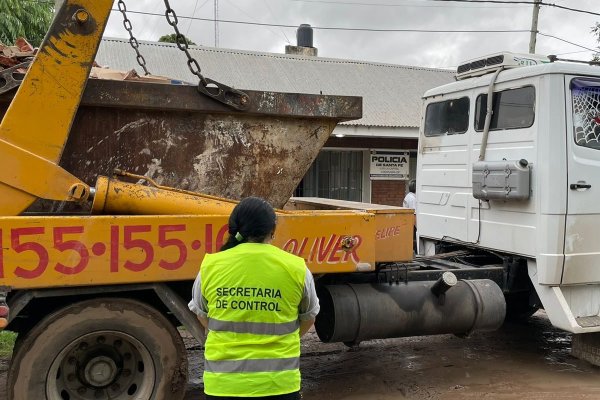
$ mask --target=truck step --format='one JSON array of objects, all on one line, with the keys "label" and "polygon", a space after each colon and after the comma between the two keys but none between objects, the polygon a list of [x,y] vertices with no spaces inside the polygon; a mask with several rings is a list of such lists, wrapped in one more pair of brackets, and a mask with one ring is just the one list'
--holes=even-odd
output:
[{"label": "truck step", "polygon": [[580,326],[585,328],[589,327],[593,327],[600,326],[600,316],[587,316],[585,317],[578,317],[577,316],[576,321]]}]

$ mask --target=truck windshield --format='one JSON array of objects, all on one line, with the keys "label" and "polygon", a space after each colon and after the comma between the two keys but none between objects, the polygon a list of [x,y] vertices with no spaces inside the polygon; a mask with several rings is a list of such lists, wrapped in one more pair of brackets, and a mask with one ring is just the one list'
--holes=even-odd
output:
[{"label": "truck windshield", "polygon": [[458,98],[439,102],[431,103],[427,106],[426,113],[424,131],[425,136],[438,136],[450,134],[459,134],[467,131],[469,122],[469,111],[470,103],[468,97]]},{"label": "truck windshield", "polygon": [[600,149],[600,80],[588,78],[576,78],[571,81],[572,103],[573,111],[574,141],[581,146],[596,149]]}]

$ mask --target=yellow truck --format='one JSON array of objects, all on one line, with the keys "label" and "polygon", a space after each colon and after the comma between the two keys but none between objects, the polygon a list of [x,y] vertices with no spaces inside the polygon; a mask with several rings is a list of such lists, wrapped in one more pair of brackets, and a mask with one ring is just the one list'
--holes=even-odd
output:
[{"label": "yellow truck", "polygon": [[[275,244],[304,258],[316,278],[322,310],[315,325],[320,339],[355,344],[366,339],[440,333],[467,334],[476,329],[495,329],[504,321],[503,267],[465,268],[452,274],[444,258],[461,256],[458,252],[412,261],[413,210],[319,199],[293,199],[289,198],[338,121],[361,118],[361,98],[236,90],[202,76],[196,60],[188,62],[200,78],[199,86],[96,80],[87,80],[112,6],[113,0],[66,0],[62,6],[24,78],[11,69],[0,71],[0,242],[0,328],[18,332],[7,384],[8,399],[182,399],[187,385],[186,350],[177,328],[183,325],[201,343],[204,335],[187,304],[203,255],[218,251],[227,231],[227,218],[237,199],[249,195],[263,196],[279,208]],[[177,14],[168,6],[166,16],[176,29]],[[186,44],[177,44],[189,55]]]}]

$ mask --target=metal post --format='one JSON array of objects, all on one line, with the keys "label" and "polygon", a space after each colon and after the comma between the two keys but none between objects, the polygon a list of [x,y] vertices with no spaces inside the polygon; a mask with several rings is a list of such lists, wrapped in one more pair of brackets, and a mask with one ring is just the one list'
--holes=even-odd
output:
[{"label": "metal post", "polygon": [[540,5],[541,0],[535,0],[532,17],[532,22],[530,35],[529,52],[531,54],[535,54],[538,25],[538,20]]}]

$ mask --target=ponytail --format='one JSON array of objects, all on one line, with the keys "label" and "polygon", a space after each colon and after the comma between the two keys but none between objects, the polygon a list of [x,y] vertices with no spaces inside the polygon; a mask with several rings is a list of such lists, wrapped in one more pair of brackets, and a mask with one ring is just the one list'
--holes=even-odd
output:
[{"label": "ponytail", "polygon": [[247,197],[237,204],[229,218],[228,227],[228,231],[229,235],[227,240],[220,249],[222,251],[230,249],[242,243],[252,242],[257,243],[262,243],[274,232],[276,223],[276,215],[272,206],[263,199],[256,197]]}]

